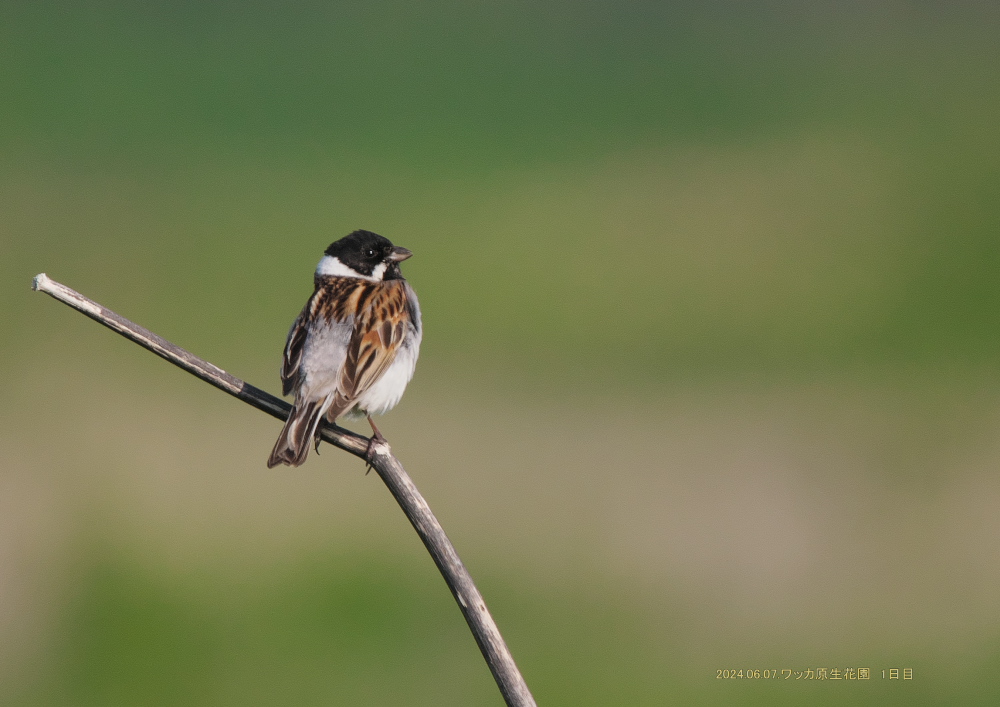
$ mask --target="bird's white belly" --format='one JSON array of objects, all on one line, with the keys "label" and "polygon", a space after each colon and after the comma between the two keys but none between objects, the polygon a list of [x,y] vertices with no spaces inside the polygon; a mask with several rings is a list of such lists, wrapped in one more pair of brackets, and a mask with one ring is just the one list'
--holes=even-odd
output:
[{"label": "bird's white belly", "polygon": [[379,379],[366,391],[358,398],[356,407],[359,411],[374,415],[381,415],[393,408],[400,400],[414,372],[419,351],[420,337],[416,335],[411,334],[408,341],[401,346],[394,360]]}]

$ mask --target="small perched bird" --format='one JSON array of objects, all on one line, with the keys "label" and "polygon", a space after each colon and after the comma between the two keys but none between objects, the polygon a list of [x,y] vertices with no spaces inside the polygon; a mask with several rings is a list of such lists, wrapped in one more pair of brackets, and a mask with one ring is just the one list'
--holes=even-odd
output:
[{"label": "small perched bird", "polygon": [[281,374],[284,395],[295,394],[294,406],[268,460],[268,468],[281,464],[299,466],[306,460],[311,445],[320,443],[316,432],[324,416],[332,423],[340,416],[367,417],[377,441],[383,438],[370,417],[374,414],[383,414],[398,404],[414,371],[422,335],[420,308],[414,291],[401,274],[399,263],[413,255],[408,249],[395,246],[387,239],[370,231],[358,230],[328,246],[315,271],[315,291],[291,327],[284,350]]}]

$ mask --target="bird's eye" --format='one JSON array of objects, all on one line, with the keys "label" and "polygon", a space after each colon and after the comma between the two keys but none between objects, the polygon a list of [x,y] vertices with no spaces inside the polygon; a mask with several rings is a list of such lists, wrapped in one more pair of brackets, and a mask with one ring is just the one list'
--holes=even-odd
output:
[{"label": "bird's eye", "polygon": [[370,248],[365,251],[365,256],[368,258],[374,258],[377,254],[375,250]]}]

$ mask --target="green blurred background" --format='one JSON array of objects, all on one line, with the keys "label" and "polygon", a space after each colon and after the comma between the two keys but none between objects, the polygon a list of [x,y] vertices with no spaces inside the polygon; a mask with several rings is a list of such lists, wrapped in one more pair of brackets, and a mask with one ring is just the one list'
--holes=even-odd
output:
[{"label": "green blurred background", "polygon": [[[329,447],[298,471],[264,468],[279,424],[182,373],[28,287],[41,270],[256,385],[277,392],[277,365],[287,328],[311,290],[311,271],[327,244],[356,228],[374,229],[417,254],[403,269],[422,298],[426,329],[422,359],[405,400],[381,425],[470,568],[540,705],[997,704],[1000,654],[1000,285],[1000,12],[993,3],[498,2],[230,3],[4,3],[0,9],[0,345],[4,385],[0,447],[0,703],[14,705],[498,705],[503,703],[447,589],[382,483],[357,460]],[[719,669],[813,670],[868,666],[871,681],[718,680]],[[890,668],[913,669],[912,681],[881,679]]]}]

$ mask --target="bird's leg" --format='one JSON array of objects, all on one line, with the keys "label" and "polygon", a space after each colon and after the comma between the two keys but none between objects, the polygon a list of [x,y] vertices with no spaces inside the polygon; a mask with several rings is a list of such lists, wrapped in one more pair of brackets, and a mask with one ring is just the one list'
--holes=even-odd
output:
[{"label": "bird's leg", "polygon": [[367,419],[372,429],[373,433],[372,437],[369,440],[366,452],[367,469],[366,474],[371,470],[372,466],[371,461],[373,453],[373,448],[375,444],[387,442],[375,424],[370,415],[368,415]]},{"label": "bird's leg", "polygon": [[366,417],[371,427],[374,434],[372,439],[379,442],[386,442],[385,438],[384,438],[379,430],[376,426],[370,415]]}]

